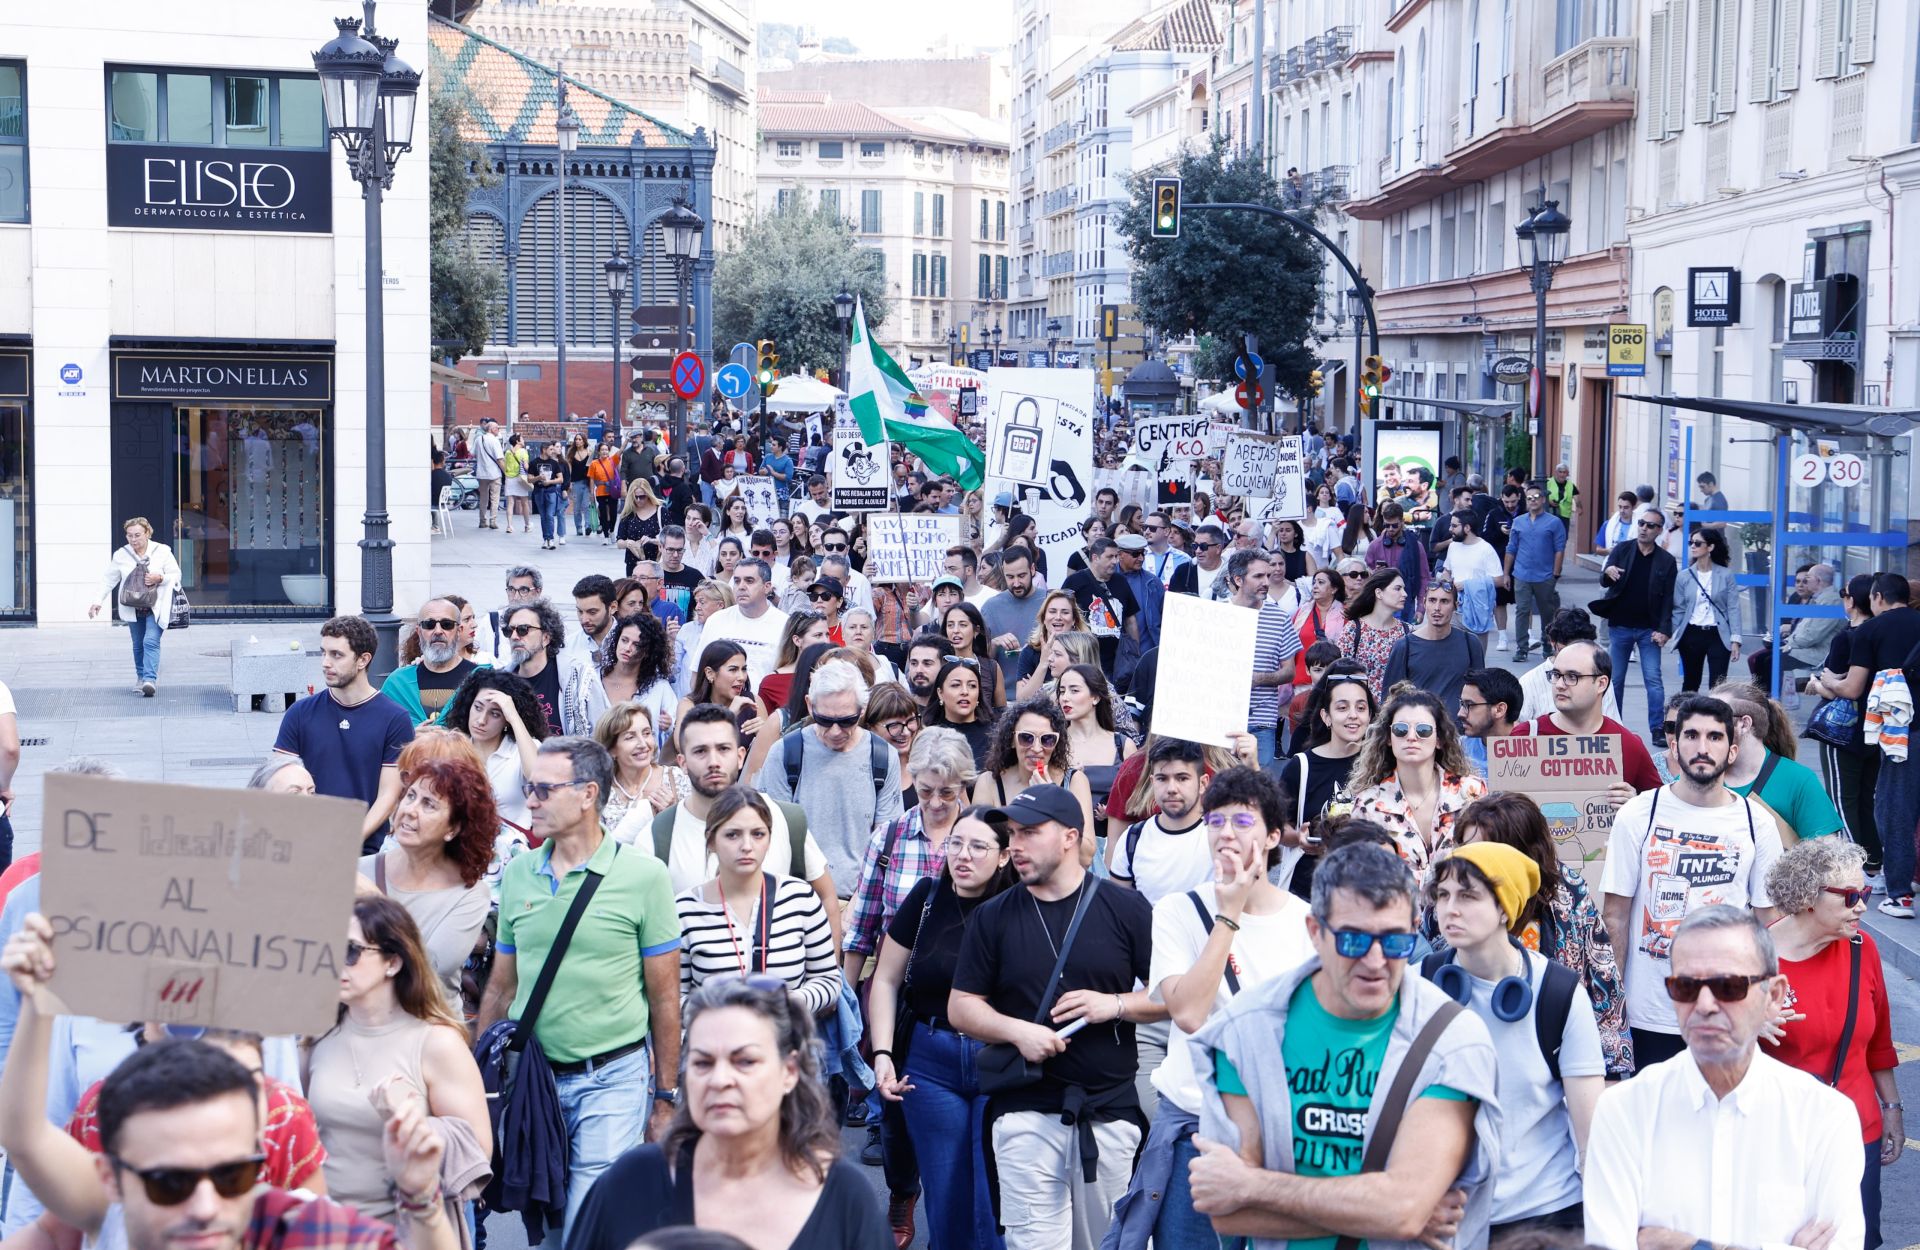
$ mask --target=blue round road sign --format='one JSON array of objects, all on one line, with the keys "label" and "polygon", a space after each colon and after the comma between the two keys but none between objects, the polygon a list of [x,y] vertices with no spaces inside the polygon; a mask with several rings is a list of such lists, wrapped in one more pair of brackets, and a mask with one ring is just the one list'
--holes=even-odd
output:
[{"label": "blue round road sign", "polygon": [[745,397],[752,387],[752,375],[746,367],[736,362],[721,367],[715,376],[715,386],[726,399],[737,400]]}]

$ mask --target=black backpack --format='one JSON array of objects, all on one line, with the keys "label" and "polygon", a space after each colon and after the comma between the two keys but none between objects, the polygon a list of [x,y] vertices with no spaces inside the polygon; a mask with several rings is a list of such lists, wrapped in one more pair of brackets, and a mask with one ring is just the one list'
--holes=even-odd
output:
[{"label": "black backpack", "polygon": [[[801,733],[789,731],[781,739],[781,746],[783,765],[790,792],[797,803],[804,751],[804,739]],[[877,813],[879,800],[883,797],[887,781],[890,747],[876,734],[869,732],[871,766]]]},{"label": "black backpack", "polygon": [[[1564,965],[1548,960],[1533,1013],[1537,1045],[1554,1081],[1561,1080],[1560,1055],[1564,1033],[1575,989],[1579,984],[1578,976]],[[1452,951],[1436,951],[1423,959],[1420,970],[1422,977],[1431,982],[1436,972],[1453,958]]]}]

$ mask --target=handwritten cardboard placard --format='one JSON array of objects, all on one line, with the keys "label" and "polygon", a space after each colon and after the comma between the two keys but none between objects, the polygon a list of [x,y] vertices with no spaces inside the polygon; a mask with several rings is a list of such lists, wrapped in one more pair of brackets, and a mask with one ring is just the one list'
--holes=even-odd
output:
[{"label": "handwritten cardboard placard", "polygon": [[50,987],[72,1012],[118,1022],[151,1021],[249,1030],[271,1035],[323,1033],[334,1024],[365,805],[342,799],[50,774],[45,779],[42,910],[53,927],[57,970]]},{"label": "handwritten cardboard placard", "polygon": [[1163,606],[1162,635],[1153,713],[1153,731],[1158,735],[1230,748],[1229,732],[1246,732],[1259,611],[1185,594],[1167,595]]},{"label": "handwritten cardboard placard", "polygon": [[960,542],[960,517],[913,513],[874,513],[867,520],[868,548],[866,575],[873,583],[925,583],[942,575],[945,551]]},{"label": "handwritten cardboard placard", "polygon": [[853,513],[884,511],[888,506],[889,451],[887,443],[867,444],[856,420],[848,407],[846,397],[836,397],[831,459],[830,506],[834,511]]},{"label": "handwritten cardboard placard", "polygon": [[1281,446],[1278,436],[1235,430],[1228,437],[1221,466],[1221,489],[1228,495],[1245,498],[1268,498],[1275,494],[1274,483],[1280,457]]},{"label": "handwritten cardboard placard", "polygon": [[1491,792],[1512,791],[1529,795],[1544,813],[1560,863],[1580,870],[1589,881],[1597,881],[1617,807],[1606,797],[1609,786],[1625,779],[1621,738],[1619,734],[1563,735],[1511,736],[1488,739],[1488,781]]},{"label": "handwritten cardboard placard", "polygon": [[1198,460],[1209,455],[1209,421],[1204,415],[1176,416],[1144,418],[1135,421],[1133,453],[1143,465],[1156,467],[1170,460]]}]

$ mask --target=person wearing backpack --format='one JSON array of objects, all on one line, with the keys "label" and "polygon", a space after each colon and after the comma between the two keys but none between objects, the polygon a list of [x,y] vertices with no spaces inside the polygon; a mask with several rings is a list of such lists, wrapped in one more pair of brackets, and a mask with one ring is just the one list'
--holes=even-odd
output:
[{"label": "person wearing backpack", "polygon": [[88,618],[96,617],[103,604],[115,609],[117,619],[130,629],[138,693],[151,699],[155,694],[162,636],[169,627],[182,577],[181,569],[168,546],[152,541],[153,527],[145,517],[132,517],[122,527],[127,543],[113,553],[100,598],[89,606]]},{"label": "person wearing backpack", "polygon": [[1154,904],[1151,965],[1147,983],[1172,1011],[1166,1058],[1151,1075],[1157,1099],[1151,1128],[1130,1188],[1116,1207],[1104,1250],[1144,1250],[1150,1238],[1157,1250],[1215,1250],[1219,1241],[1208,1218],[1194,1211],[1188,1186],[1188,1167],[1197,1152],[1191,1140],[1199,1125],[1200,1095],[1191,1053],[1191,1035],[1238,993],[1306,960],[1313,952],[1306,933],[1307,903],[1271,883],[1268,870],[1280,857],[1279,837],[1287,812],[1277,781],[1267,774],[1243,765],[1215,774],[1199,802],[1213,879],[1185,892],[1167,894]]},{"label": "person wearing backpack", "polygon": [[812,676],[806,703],[811,721],[784,736],[756,779],[756,785],[770,797],[802,806],[834,880],[846,883],[849,891],[857,880],[873,827],[899,819],[905,813],[897,756],[890,744],[859,725],[870,691],[859,670],[847,661],[835,660],[819,664]]},{"label": "person wearing backpack", "polygon": [[1486,1023],[1497,1055],[1497,1089],[1502,1121],[1489,1235],[1493,1242],[1521,1229],[1579,1229],[1583,1224],[1580,1165],[1595,1106],[1605,1084],[1605,1064],[1593,1006],[1573,971],[1523,946],[1515,931],[1526,904],[1539,889],[1539,868],[1525,853],[1500,843],[1480,842],[1459,847],[1436,863],[1424,889],[1439,932],[1449,948],[1423,960],[1421,974]]}]

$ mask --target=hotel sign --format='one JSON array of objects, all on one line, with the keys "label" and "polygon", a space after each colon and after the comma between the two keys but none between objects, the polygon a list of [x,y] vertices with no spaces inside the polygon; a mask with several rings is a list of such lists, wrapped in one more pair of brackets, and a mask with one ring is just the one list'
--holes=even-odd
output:
[{"label": "hotel sign", "polygon": [[124,143],[107,144],[108,226],[118,227],[332,233],[331,163],[329,150],[225,148]]},{"label": "hotel sign", "polygon": [[114,399],[303,405],[323,404],[332,402],[332,358],[322,356],[155,353],[116,353],[113,358]]}]

